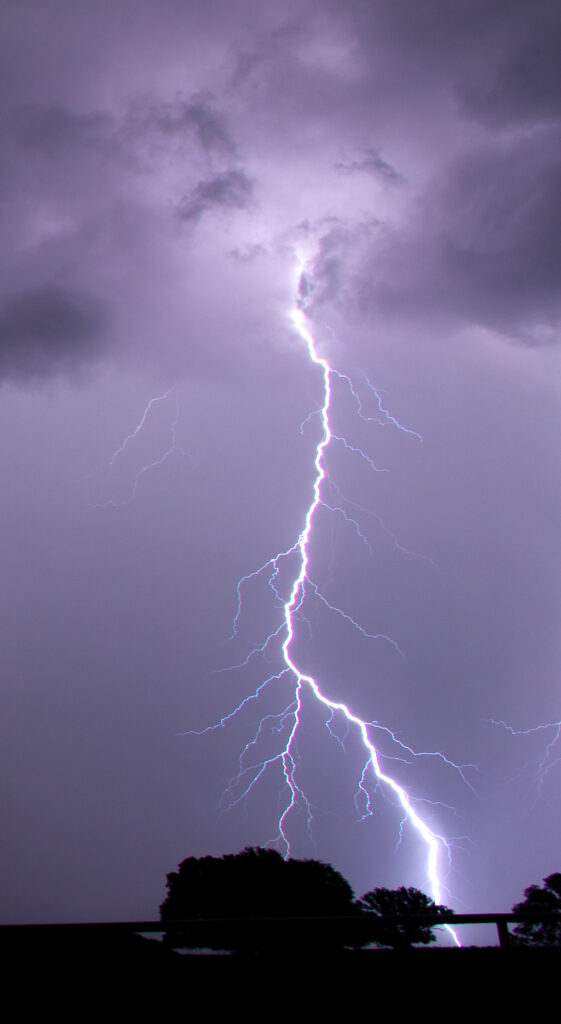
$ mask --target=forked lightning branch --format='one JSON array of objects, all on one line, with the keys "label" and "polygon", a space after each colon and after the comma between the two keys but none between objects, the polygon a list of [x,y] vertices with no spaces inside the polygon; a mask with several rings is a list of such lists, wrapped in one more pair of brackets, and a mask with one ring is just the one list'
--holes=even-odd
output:
[{"label": "forked lightning branch", "polygon": [[[328,694],[320,679],[302,670],[295,653],[295,638],[310,602],[319,601],[334,615],[341,617],[367,639],[392,645],[398,658],[403,655],[395,639],[368,631],[345,611],[325,598],[311,575],[310,550],[319,509],[343,514],[362,537],[358,524],[342,509],[331,506],[323,494],[327,477],[326,461],[331,448],[338,444],[363,458],[373,471],[378,470],[371,458],[332,430],[333,380],[345,382],[355,402],[357,416],[386,426],[390,425],[420,439],[420,435],[399,423],[383,406],[379,393],[367,382],[377,401],[377,416],[367,417],[353,381],[319,354],[313,335],[313,328],[306,311],[306,298],[299,298],[289,317],[307,356],[322,379],[323,401],[317,412],[321,420],[321,431],[310,468],[310,501],[302,516],[302,529],[292,546],[271,556],[264,565],[244,576],[237,585],[238,602],[233,625],[233,635],[237,635],[243,613],[243,592],[256,580],[265,575],[279,610],[278,626],[257,646],[253,648],[242,663],[231,668],[242,669],[255,657],[270,655],[276,646],[279,659],[278,671],[266,678],[221,719],[199,731],[190,730],[188,735],[201,735],[228,726],[250,705],[258,704],[265,693],[282,681],[289,684],[289,699],[278,712],[263,714],[254,733],[241,752],[238,772],[227,786],[228,807],[248,799],[267,773],[277,772],[285,790],[275,836],[268,837],[268,845],[276,845],[288,857],[291,853],[291,824],[304,813],[309,834],[312,826],[312,806],[299,773],[298,740],[305,742],[305,736],[300,736],[303,706],[311,700],[324,709],[326,728],[336,741],[333,723],[338,715],[362,751],[362,769],[356,781],[356,804],[362,803],[362,818],[372,815],[374,794],[381,791],[401,810],[400,833],[409,826],[416,836],[432,898],[441,904],[445,893],[444,877],[450,867],[450,842],[431,827],[417,808],[418,803],[387,769],[375,741],[376,735],[392,739],[396,753],[390,760],[431,758],[440,760],[472,789],[466,771],[477,766],[455,764],[439,751],[415,751],[384,724],[362,720],[350,706]],[[259,741],[264,731],[278,735],[278,749],[265,758],[258,757]],[[283,601],[278,580],[283,565],[295,565],[286,597]],[[309,288],[304,266],[299,267],[298,296],[306,295]],[[448,929],[454,941],[459,944],[453,929]]]}]

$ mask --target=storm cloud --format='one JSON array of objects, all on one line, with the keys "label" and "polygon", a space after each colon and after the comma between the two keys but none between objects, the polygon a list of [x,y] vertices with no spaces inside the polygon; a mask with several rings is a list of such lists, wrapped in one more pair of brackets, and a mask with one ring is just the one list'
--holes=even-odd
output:
[{"label": "storm cloud", "polygon": [[[558,342],[561,311],[561,284],[557,270],[561,257],[561,216],[558,198],[561,185],[561,161],[559,157],[560,130],[539,129],[530,137],[505,138],[494,144],[483,143],[450,164],[428,186],[421,199],[413,203],[407,227],[379,231],[353,285],[362,302],[392,316],[414,317],[424,315],[497,328],[506,336],[531,343]],[[320,259],[319,274],[326,275]]]},{"label": "storm cloud", "polygon": [[[361,27],[361,50],[381,55],[382,71],[367,73],[384,94],[384,75],[392,87],[387,105],[390,118],[402,112],[402,122],[408,124],[422,168],[422,185],[412,188],[416,172],[403,160],[405,184],[399,208],[373,218],[371,246],[364,246],[364,215],[356,228],[357,245],[351,257],[353,224],[348,221],[343,249],[337,254],[336,236],[330,230],[321,243],[316,272],[324,284],[323,299],[336,301],[338,288],[360,308],[384,317],[478,325],[497,330],[506,338],[530,344],[558,342],[561,307],[558,268],[560,227],[559,205],[561,120],[558,50],[560,20],[554,4],[544,2],[531,9],[526,4],[444,4],[437,1],[413,8],[408,3],[356,5],[352,9]],[[399,173],[372,149],[370,157],[339,162],[336,169],[345,174],[368,172],[396,181]],[[432,92],[432,126],[426,121],[427,109],[422,97],[426,88]],[[374,101],[373,124],[380,115],[380,106]],[[443,133],[439,147],[434,131]],[[407,74],[400,82],[396,69]]]}]

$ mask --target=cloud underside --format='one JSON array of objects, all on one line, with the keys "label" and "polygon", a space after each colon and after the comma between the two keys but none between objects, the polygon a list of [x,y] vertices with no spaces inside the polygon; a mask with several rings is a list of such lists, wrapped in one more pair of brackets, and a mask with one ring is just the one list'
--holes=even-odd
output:
[{"label": "cloud underside", "polygon": [[[419,149],[435,155],[431,177],[413,199],[405,186],[402,214],[394,221],[372,218],[370,245],[364,243],[365,223],[356,226],[354,250],[352,228],[335,227],[324,235],[316,263],[316,299],[355,301],[358,308],[383,316],[475,323],[532,344],[558,341],[561,312],[561,207],[559,200],[561,181],[561,17],[558,4],[548,0],[529,5],[520,0],[458,0],[453,6],[441,0],[413,6],[404,0],[380,0],[371,4],[357,2],[353,7],[359,50],[365,61],[378,49],[378,86],[391,113],[397,109],[402,117],[405,136],[415,122],[424,129]],[[355,159],[338,162],[337,171],[346,175],[366,174],[407,186],[410,178],[380,156],[380,150],[373,147]],[[442,158],[438,160],[440,129],[454,139],[454,147],[442,146]],[[446,113],[438,110],[441,97],[449,105]]]},{"label": "cloud underside", "polygon": [[478,323],[529,341],[555,340],[561,311],[561,207],[559,201],[561,190],[560,131],[539,130],[536,135],[487,144],[451,164],[432,183],[412,211],[409,223],[400,230],[379,232],[359,275],[357,286],[362,300],[392,314],[417,315],[421,312]]},{"label": "cloud underside", "polygon": [[[197,17],[218,47],[228,38],[229,56],[197,80],[158,76],[168,61],[136,22],[131,38],[110,14],[99,18],[95,43],[123,100],[113,101],[75,66],[67,79],[44,54],[59,53],[54,33],[39,52],[24,22],[17,22],[13,54],[3,42],[7,102],[1,134],[0,189],[7,220],[0,306],[0,377],[40,378],[95,361],[108,351],[108,310],[117,310],[124,329],[113,333],[111,345],[130,346],[131,360],[139,351],[137,325],[160,300],[160,267],[166,267],[166,287],[182,296],[185,271],[175,245],[180,234],[183,258],[195,260],[200,234],[217,255],[209,258],[214,271],[226,251],[253,253],[246,272],[282,246],[310,207],[318,248],[309,303],[353,303],[358,315],[478,324],[532,344],[557,341],[560,314],[561,187],[561,16],[553,0],[455,0],[412,4],[407,0],[350,0],[344,9],[331,0],[312,7],[304,3],[274,15],[266,9],[230,37],[231,6],[219,2],[207,26],[204,12],[163,0],[161,26],[171,48],[178,37],[190,40],[191,65],[197,69]],[[189,315],[178,297],[162,308],[162,334],[177,337]],[[134,74],[146,61],[153,86],[143,95]],[[72,37],[74,6],[57,1]]]}]

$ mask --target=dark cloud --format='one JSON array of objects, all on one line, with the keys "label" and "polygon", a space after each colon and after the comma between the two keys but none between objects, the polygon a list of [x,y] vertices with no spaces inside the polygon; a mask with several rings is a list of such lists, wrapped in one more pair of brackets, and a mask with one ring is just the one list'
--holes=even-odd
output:
[{"label": "dark cloud", "polygon": [[108,114],[101,112],[82,114],[60,104],[52,105],[29,104],[16,110],[13,115],[11,127],[15,140],[24,146],[51,155],[63,156],[66,151],[72,151],[78,146],[89,144],[97,144],[107,139],[113,125],[113,120]]},{"label": "dark cloud", "polygon": [[454,66],[457,76],[466,73],[469,66],[462,63],[464,56],[475,63],[475,70],[479,71],[484,65],[492,66],[516,41],[537,36],[559,22],[559,6],[556,0],[535,0],[531,5],[525,0],[450,0],[426,0],[421,4],[413,4],[407,0],[353,0],[347,7],[348,15],[359,28],[361,43],[369,48],[377,39],[382,50],[394,60],[397,53],[410,61],[410,66],[401,63],[397,70],[411,72],[420,66],[431,67],[435,77],[445,68],[449,83],[454,84]]},{"label": "dark cloud", "polygon": [[188,140],[194,137],[198,146],[207,153],[232,155],[236,149],[228,131],[226,119],[212,104],[212,95],[200,93],[188,98],[177,97],[169,101],[158,101],[153,98],[134,101],[129,108],[119,114],[98,110],[82,113],[63,103],[56,104],[28,103],[13,109],[4,126],[5,135],[16,147],[64,160],[75,157],[86,146],[107,148],[110,143],[114,152],[133,154],[137,148],[159,136],[163,145],[170,146],[172,137]]},{"label": "dark cloud", "polygon": [[[378,89],[389,102],[389,112],[399,111],[398,123],[404,128],[403,108],[411,112],[411,126],[433,166],[426,183],[394,222],[377,231],[365,253],[362,236],[356,247],[363,250],[358,271],[347,272],[350,251],[347,238],[341,255],[332,233],[324,242],[318,264],[327,292],[339,295],[355,288],[355,302],[395,316],[438,318],[480,324],[529,342],[555,337],[561,313],[561,288],[558,271],[561,254],[561,215],[558,197],[561,184],[560,133],[555,123],[561,115],[561,15],[558,4],[548,0],[529,5],[521,0],[460,0],[452,5],[442,0],[413,5],[403,0],[379,0],[373,5],[357,0],[346,12],[360,31],[360,46],[376,68]],[[483,141],[479,129],[466,123],[467,116],[489,129]],[[348,165],[347,173],[368,169],[358,161]],[[430,90],[430,105],[423,97]]]},{"label": "dark cloud", "polygon": [[546,21],[531,22],[522,39],[517,39],[512,47],[481,81],[460,86],[459,93],[463,111],[491,127],[502,127],[525,124],[550,122],[561,118],[561,17],[557,6],[557,17]]},{"label": "dark cloud", "polygon": [[[561,109],[561,72],[558,57],[561,40],[561,11],[557,0],[474,0],[432,0],[414,5],[408,0],[350,0],[341,17],[356,35],[365,63],[369,64],[372,90],[371,116],[375,117],[379,106],[394,117],[401,131],[406,130],[409,113],[413,124],[420,118],[429,128],[441,120],[440,131],[453,109],[490,127],[549,122],[559,117]],[[335,0],[327,0],[337,17]],[[441,141],[433,137],[439,149]]]},{"label": "dark cloud", "polygon": [[[208,152],[233,153],[235,148],[227,127],[226,119],[213,105],[213,96],[207,93],[198,93],[187,99],[180,97],[171,102],[152,105],[144,115],[144,120],[166,134],[176,134],[181,135],[194,132],[201,146]],[[139,118],[142,122],[142,113]]]},{"label": "dark cloud", "polygon": [[62,369],[72,368],[99,358],[103,348],[102,337],[106,319],[100,307],[92,298],[51,286],[31,289],[7,296],[0,305],[0,379],[47,377]]},{"label": "dark cloud", "polygon": [[461,158],[433,181],[424,198],[423,211],[410,233],[405,231],[390,254],[396,277],[386,290],[388,296],[393,290],[397,306],[415,297],[420,307],[432,304],[442,311],[521,336],[531,337],[534,329],[554,324],[561,312],[561,285],[558,270],[561,259],[561,209],[558,201],[561,187],[561,161],[558,132],[515,138],[500,146],[494,144]]},{"label": "dark cloud", "polygon": [[458,300],[472,316],[488,317],[499,325],[530,326],[532,322],[558,316],[561,310],[561,282],[559,276],[561,257],[561,164],[560,135],[556,131],[545,137],[522,137],[506,145],[464,157],[433,189],[437,231],[434,240],[445,283],[453,286]]},{"label": "dark cloud", "polygon": [[241,170],[233,169],[218,173],[205,180],[199,182],[191,193],[184,197],[178,211],[180,218],[185,221],[196,220],[205,213],[213,209],[229,210],[246,209],[250,206],[253,198],[254,187],[250,178]]},{"label": "dark cloud", "polygon": [[[0,263],[4,280],[0,330],[0,377],[37,378],[96,358],[102,345],[104,320],[101,310],[110,309],[123,328],[111,338],[111,345],[123,351],[134,337],[134,358],[138,358],[140,335],[149,338],[154,307],[161,304],[160,275],[167,265],[166,288],[172,278],[169,241],[176,228],[170,213],[182,203],[182,217],[193,220],[211,208],[230,210],[247,207],[252,194],[252,182],[241,170],[223,168],[232,162],[235,148],[224,117],[207,92],[182,97],[178,94],[167,102],[156,96],[115,104],[113,110],[104,110],[101,100],[88,108],[77,95],[66,102],[12,102],[1,124],[0,195],[5,198]],[[175,337],[177,310],[171,301],[158,315],[166,318],[166,338]],[[65,289],[42,287],[45,282],[64,282]],[[100,307],[84,297],[93,295],[100,296]]]},{"label": "dark cloud", "polygon": [[315,267],[316,299],[347,301],[352,294],[357,305],[396,317],[427,317],[479,324],[532,343],[555,339],[561,315],[561,282],[558,269],[561,262],[561,136],[558,130],[545,128],[507,138],[491,138],[439,169],[398,226],[378,222],[328,231],[322,240]]},{"label": "dark cloud", "polygon": [[377,150],[368,149],[362,159],[347,162],[343,161],[336,164],[336,169],[339,173],[346,174],[366,173],[383,180],[394,183],[402,180],[402,175],[389,163],[384,159]]}]

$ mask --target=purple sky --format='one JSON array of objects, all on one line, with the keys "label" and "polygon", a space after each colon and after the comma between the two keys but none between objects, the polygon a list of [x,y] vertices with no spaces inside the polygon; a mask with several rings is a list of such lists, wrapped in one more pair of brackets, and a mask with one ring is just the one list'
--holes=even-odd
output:
[{"label": "purple sky", "polygon": [[[281,621],[265,576],[247,586],[237,637],[229,645],[238,579],[296,542],[312,497],[319,417],[299,426],[322,403],[322,379],[292,323],[301,261],[306,261],[308,323],[323,357],[354,381],[370,417],[377,411],[363,374],[383,393],[383,406],[414,434],[359,419],[344,381],[334,379],[333,429],[387,472],[377,473],[341,442],[328,453],[324,498],[354,517],[371,550],[341,514],[319,509],[311,549],[313,577],[325,599],[399,646],[363,638],[317,600],[298,624],[297,655],[333,699],[395,731],[408,746],[479,767],[460,774],[437,757],[395,761],[399,748],[380,739],[385,768],[408,790],[419,814],[451,844],[447,904],[471,911],[508,909],[526,886],[559,869],[561,747],[554,728],[514,737],[490,718],[523,730],[561,719],[559,684],[559,325],[561,313],[561,16],[557,2],[542,0],[367,0],[267,3],[179,0],[10,0],[3,4],[0,70],[2,86],[0,353],[2,472],[2,921],[154,918],[167,874],[187,855],[220,854],[275,839],[287,795],[277,765],[263,775],[248,798],[230,809],[223,795],[262,713],[277,716],[287,702],[271,691],[226,727],[201,737],[182,735],[214,723],[279,667],[279,644],[230,674],[215,671],[242,661]],[[314,812],[310,829],[298,807],[287,824],[293,856],[330,860],[360,893],[378,885],[427,885],[425,850],[397,807],[382,786],[364,822],[353,799],[362,766],[355,736],[337,744],[310,698],[294,750],[297,776]],[[259,739],[261,760],[271,755],[279,736],[270,718]]]}]

